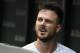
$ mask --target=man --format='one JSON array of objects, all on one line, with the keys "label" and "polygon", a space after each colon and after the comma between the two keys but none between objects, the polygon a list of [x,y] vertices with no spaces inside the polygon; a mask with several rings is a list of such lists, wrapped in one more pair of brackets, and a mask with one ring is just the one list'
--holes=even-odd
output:
[{"label": "man", "polygon": [[34,51],[38,53],[76,53],[76,52],[69,48],[61,44],[56,42],[55,39],[56,33],[59,32],[60,28],[61,30],[61,24],[63,16],[63,12],[61,8],[55,3],[49,3],[45,4],[39,8],[39,10],[36,21],[35,28],[37,39],[36,41],[23,47],[24,49],[28,49]]}]

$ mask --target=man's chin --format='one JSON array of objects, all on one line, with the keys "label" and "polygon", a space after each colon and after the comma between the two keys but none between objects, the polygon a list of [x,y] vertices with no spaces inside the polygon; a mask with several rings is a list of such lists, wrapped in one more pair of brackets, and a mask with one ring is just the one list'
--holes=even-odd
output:
[{"label": "man's chin", "polygon": [[45,42],[47,42],[51,40],[53,38],[43,37],[38,37],[40,41]]}]

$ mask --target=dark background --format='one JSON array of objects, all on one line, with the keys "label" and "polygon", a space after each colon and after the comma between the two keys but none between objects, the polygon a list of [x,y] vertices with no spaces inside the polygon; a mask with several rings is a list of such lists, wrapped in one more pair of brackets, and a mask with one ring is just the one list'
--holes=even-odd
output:
[{"label": "dark background", "polygon": [[0,41],[1,43],[5,43],[7,44],[21,47],[34,41],[35,39],[35,35],[33,29],[34,25],[34,21],[37,8],[38,8],[38,4],[42,4],[44,2],[56,2],[54,1],[58,2],[64,11],[64,15],[63,26],[62,30],[60,31],[58,35],[59,35],[58,40],[60,42],[68,47],[69,47],[78,52],[79,53],[80,51],[80,0],[0,0]]}]

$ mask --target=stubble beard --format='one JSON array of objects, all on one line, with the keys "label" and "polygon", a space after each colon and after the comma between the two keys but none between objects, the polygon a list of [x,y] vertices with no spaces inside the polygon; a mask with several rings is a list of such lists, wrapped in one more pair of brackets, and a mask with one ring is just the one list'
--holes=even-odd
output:
[{"label": "stubble beard", "polygon": [[37,38],[41,41],[44,42],[48,42],[54,39],[55,39],[56,33],[57,32],[53,33],[55,34],[49,35],[46,37],[39,37],[37,34]]}]

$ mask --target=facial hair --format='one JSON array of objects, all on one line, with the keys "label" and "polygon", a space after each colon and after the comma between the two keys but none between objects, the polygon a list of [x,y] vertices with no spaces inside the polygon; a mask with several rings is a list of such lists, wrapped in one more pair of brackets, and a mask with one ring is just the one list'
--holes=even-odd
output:
[{"label": "facial hair", "polygon": [[[47,42],[55,38],[56,34],[56,28],[51,35],[50,32],[47,37],[39,37],[37,33],[37,38],[43,42]],[[48,32],[48,31],[44,26],[40,28],[38,29],[42,31]],[[45,36],[45,34],[41,34],[39,35]],[[42,30],[40,29],[42,28]],[[45,30],[43,30],[43,29],[44,29]]]},{"label": "facial hair", "polygon": [[43,42],[47,42],[51,40],[55,39],[56,33],[52,35],[48,35],[47,37],[38,37],[40,36],[36,37],[40,39],[38,40],[41,40]]}]

